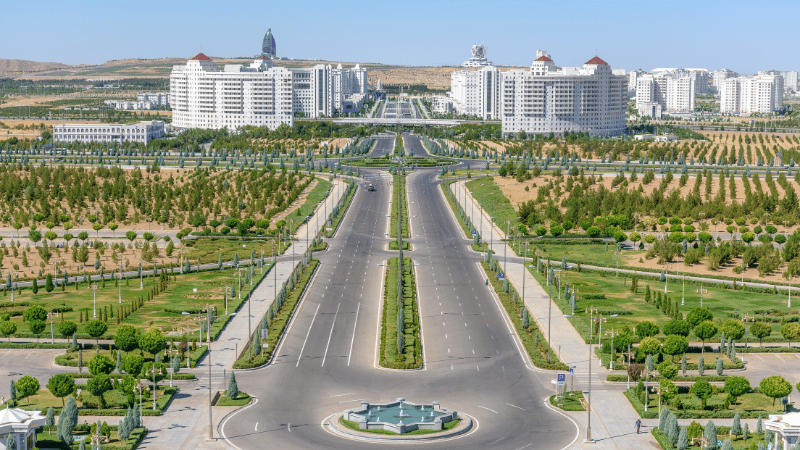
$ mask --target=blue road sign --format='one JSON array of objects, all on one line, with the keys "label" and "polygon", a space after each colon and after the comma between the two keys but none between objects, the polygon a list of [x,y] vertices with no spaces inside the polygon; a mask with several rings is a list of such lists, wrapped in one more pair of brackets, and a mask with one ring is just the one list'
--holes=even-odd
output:
[{"label": "blue road sign", "polygon": [[473,236],[476,236],[477,234],[477,232],[473,230],[472,233]]},{"label": "blue road sign", "polygon": [[505,280],[505,276],[503,272],[500,272],[498,275],[498,279],[501,281]]},{"label": "blue road sign", "polygon": [[558,374],[557,375],[557,381],[561,383],[561,382],[565,382],[566,374],[560,373]]},{"label": "blue road sign", "polygon": [[574,371],[575,367],[574,366],[569,368],[569,372],[571,376],[574,376]]}]

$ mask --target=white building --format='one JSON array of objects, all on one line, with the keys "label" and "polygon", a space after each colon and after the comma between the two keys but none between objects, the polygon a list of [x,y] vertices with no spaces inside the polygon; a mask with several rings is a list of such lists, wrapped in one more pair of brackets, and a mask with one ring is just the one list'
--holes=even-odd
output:
[{"label": "white building", "polygon": [[800,439],[800,413],[794,412],[781,415],[769,415],[768,419],[764,421],[764,428],[773,433],[773,442],[770,443],[773,449],[777,448],[778,442],[782,440],[782,447],[785,449],[793,448]]},{"label": "white building", "polygon": [[462,65],[464,67],[471,67],[471,68],[487,66],[493,66],[492,62],[488,61],[486,57],[487,48],[482,45],[473,45],[471,50],[472,56],[469,60],[464,62]]},{"label": "white building", "polygon": [[153,102],[149,101],[137,101],[115,100],[105,100],[103,103],[114,108],[117,110],[152,110],[156,108],[156,106]]},{"label": "white building", "polygon": [[169,106],[169,93],[163,93],[150,92],[146,93],[141,93],[137,95],[137,101],[146,101],[151,102],[157,106]]},{"label": "white building", "polygon": [[215,129],[224,128],[233,129],[248,125],[263,126],[274,130],[282,124],[293,126],[292,101],[292,73],[286,68],[273,67],[272,61],[262,56],[247,67],[238,64],[226,65],[221,72],[215,63],[205,55],[200,53],[188,61],[186,65],[174,65],[170,78],[170,97],[173,113],[173,126],[181,128],[208,128]]},{"label": "white building", "polygon": [[0,411],[0,450],[5,450],[9,439],[15,441],[17,450],[29,450],[36,447],[36,430],[44,426],[46,419],[39,411],[27,411],[15,408],[5,408]]},{"label": "white building", "polygon": [[661,75],[646,74],[637,77],[636,100],[636,106],[642,116],[647,116],[659,118],[661,111],[682,112],[693,112],[695,105],[697,78],[690,75],[677,78],[671,74]]},{"label": "white building", "polygon": [[485,66],[475,70],[462,70],[451,73],[451,84],[450,97],[453,103],[453,108],[457,114],[464,115],[478,116],[485,120],[497,120],[500,116],[500,72],[495,66]]},{"label": "white building", "polygon": [[784,80],[784,90],[789,91],[798,91],[798,71],[783,71],[782,73]]},{"label": "white building", "polygon": [[165,122],[157,120],[124,124],[58,124],[53,126],[54,142],[72,142],[77,141],[81,143],[102,142],[110,143],[115,142],[134,142],[146,144],[155,139],[162,138],[165,134]]},{"label": "white building", "polygon": [[713,73],[713,83],[719,93],[721,88],[724,81],[730,78],[735,78],[740,77],[738,73],[729,69],[723,69],[719,70],[715,70]]},{"label": "white building", "polygon": [[513,70],[501,73],[502,89],[502,129],[504,134],[522,132],[536,134],[553,133],[561,136],[566,132],[585,132],[594,135],[610,135],[622,133],[626,129],[625,119],[627,95],[627,77],[612,74],[610,66],[598,57],[594,57],[579,68],[557,68],[550,57],[543,52],[532,64],[530,70]]},{"label": "white building", "polygon": [[767,114],[783,108],[783,77],[779,74],[767,74],[767,72],[759,72],[757,76],[732,78],[724,80],[720,89],[720,113],[748,115],[754,113]]}]

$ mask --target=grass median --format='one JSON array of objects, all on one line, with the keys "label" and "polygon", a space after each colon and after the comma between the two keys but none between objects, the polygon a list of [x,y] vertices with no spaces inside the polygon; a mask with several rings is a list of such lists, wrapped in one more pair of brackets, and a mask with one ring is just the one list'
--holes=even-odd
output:
[{"label": "grass median", "polygon": [[[393,257],[388,260],[384,289],[384,299],[382,317],[380,359],[380,365],[387,368],[398,369],[417,369],[422,367],[422,348],[420,332],[420,324],[415,282],[413,271],[413,261],[409,258],[403,258],[402,283],[402,299],[398,300],[397,278],[398,274],[398,257]],[[398,315],[402,307],[403,312],[402,331],[403,340],[402,352],[398,351],[399,338],[398,329],[399,324]]]},{"label": "grass median", "polygon": [[393,238],[397,238],[397,230],[398,208],[401,208],[401,232],[403,238],[409,238],[409,230],[407,204],[406,193],[406,179],[404,175],[393,175],[393,193],[392,208],[390,228],[390,236]]}]

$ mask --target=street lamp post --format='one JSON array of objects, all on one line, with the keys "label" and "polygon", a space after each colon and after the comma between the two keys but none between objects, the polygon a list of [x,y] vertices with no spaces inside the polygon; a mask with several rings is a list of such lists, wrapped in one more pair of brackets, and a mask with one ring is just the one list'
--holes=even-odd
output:
[{"label": "street lamp post", "polygon": [[96,294],[97,286],[96,281],[95,284],[93,286],[93,318],[97,318],[96,301]]},{"label": "street lamp post", "polygon": [[792,276],[789,276],[788,279],[788,284],[789,282],[788,288],[789,294],[788,298],[788,302],[787,307],[790,308],[791,308],[791,282]]}]

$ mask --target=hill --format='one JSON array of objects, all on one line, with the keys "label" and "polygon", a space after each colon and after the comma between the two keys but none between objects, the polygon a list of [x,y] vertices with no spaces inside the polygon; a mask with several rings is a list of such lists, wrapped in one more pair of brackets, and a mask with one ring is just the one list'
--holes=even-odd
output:
[{"label": "hill", "polygon": [[16,59],[0,59],[0,76],[17,76],[26,73],[33,73],[61,69],[72,67],[66,64],[51,62],[40,62]]}]

